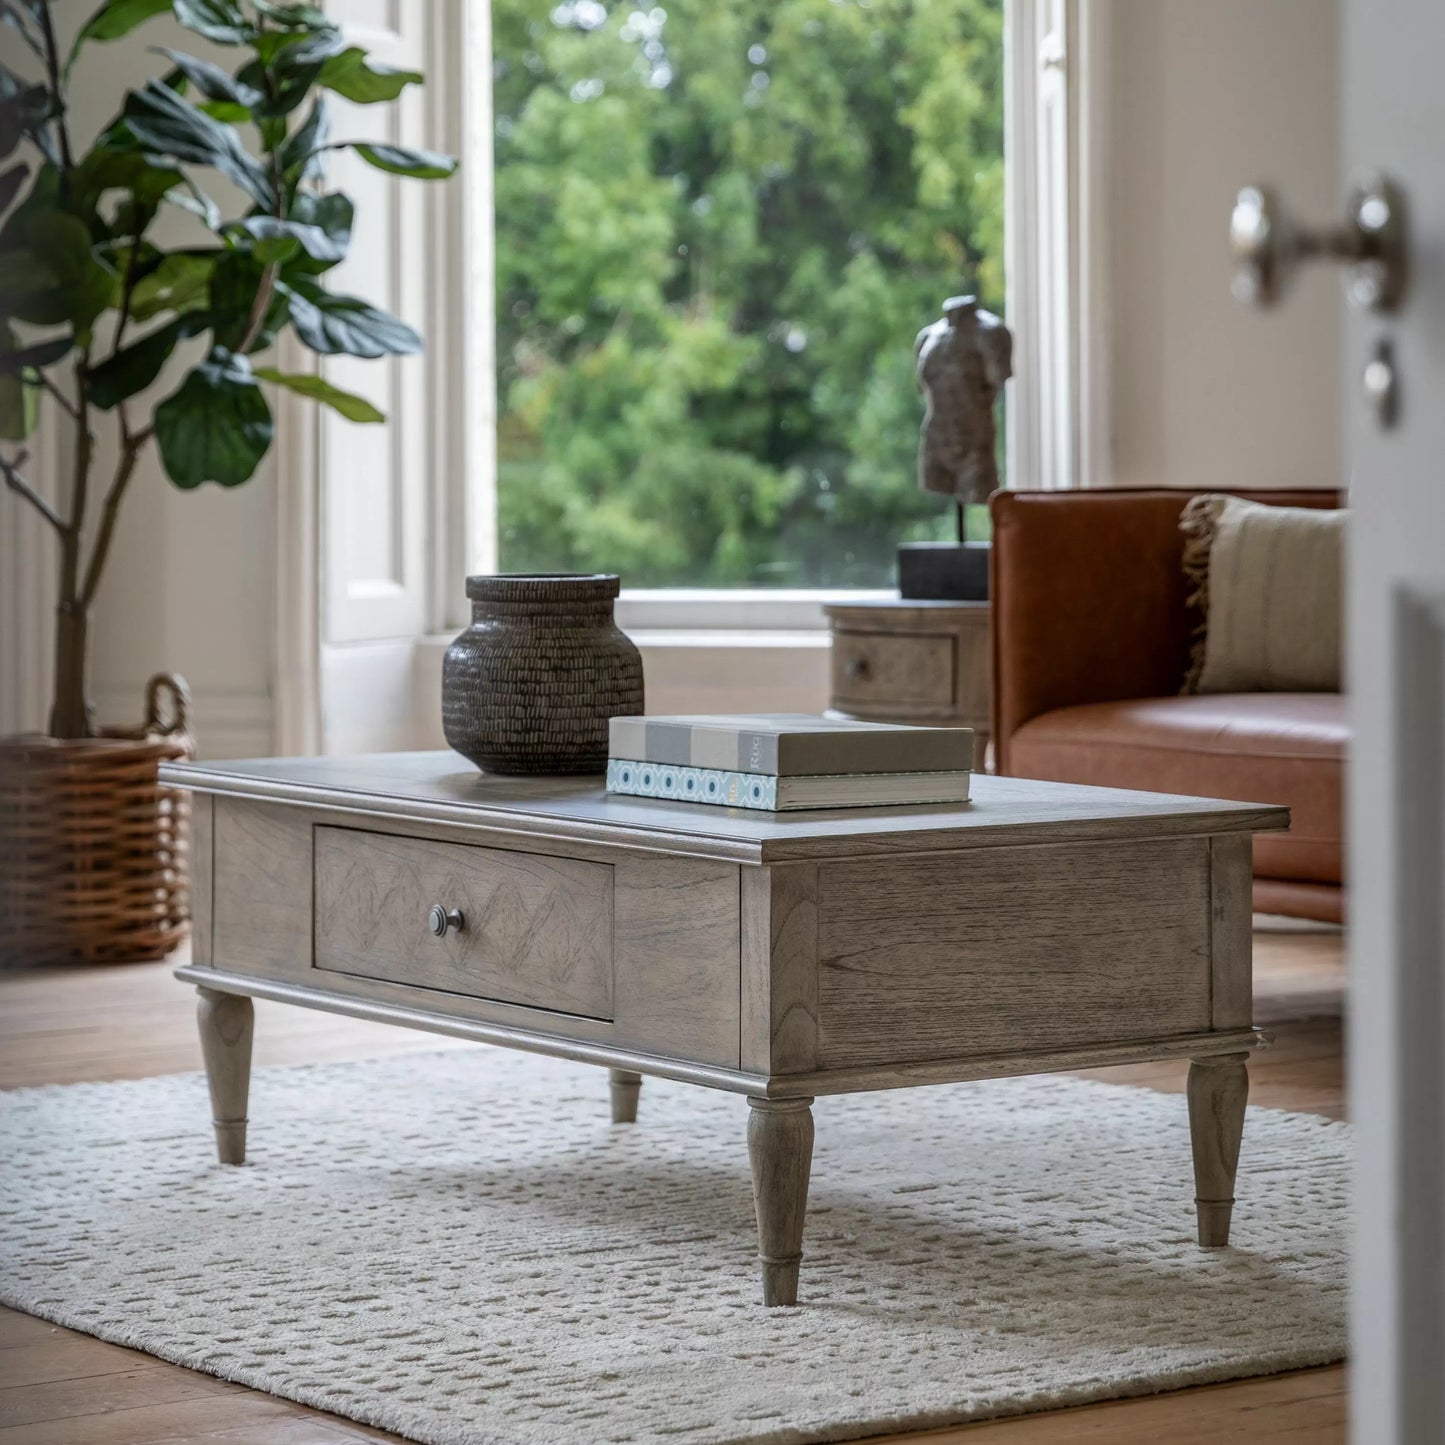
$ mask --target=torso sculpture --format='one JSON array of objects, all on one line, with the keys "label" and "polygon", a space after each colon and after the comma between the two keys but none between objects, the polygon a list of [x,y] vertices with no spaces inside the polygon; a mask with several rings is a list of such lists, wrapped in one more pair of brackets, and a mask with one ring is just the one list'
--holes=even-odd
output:
[{"label": "torso sculpture", "polygon": [[919,484],[924,490],[953,497],[961,504],[983,502],[998,486],[994,403],[1004,383],[1011,375],[1012,335],[999,317],[979,307],[975,296],[950,297],[943,305],[944,316],[919,332],[915,345],[917,378],[928,400],[919,449]]}]

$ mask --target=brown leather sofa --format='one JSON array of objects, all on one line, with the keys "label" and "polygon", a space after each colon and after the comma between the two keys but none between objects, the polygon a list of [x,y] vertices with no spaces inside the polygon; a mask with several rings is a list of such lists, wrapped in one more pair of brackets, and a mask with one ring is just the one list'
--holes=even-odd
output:
[{"label": "brown leather sofa", "polygon": [[[1254,900],[1259,911],[1340,923],[1343,916],[1343,791],[1348,732],[1342,695],[1267,693],[1179,696],[1197,616],[1187,605],[1178,514],[1192,493],[1174,490],[1001,492],[992,499],[992,730],[995,771],[1018,776],[1287,805],[1293,816],[1289,832],[1258,837],[1254,844]],[[1309,507],[1340,507],[1338,492],[1313,490],[1239,494],[1264,503]]]}]

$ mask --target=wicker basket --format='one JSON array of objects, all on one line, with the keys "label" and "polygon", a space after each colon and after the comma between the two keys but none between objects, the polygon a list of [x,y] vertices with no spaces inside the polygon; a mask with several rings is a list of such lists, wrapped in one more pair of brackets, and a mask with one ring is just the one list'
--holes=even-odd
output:
[{"label": "wicker basket", "polygon": [[[193,748],[187,728],[188,690],[181,679],[163,675],[150,679],[147,722],[135,729],[110,728],[90,740],[61,741],[34,735],[0,740],[0,965],[133,962],[165,957],[185,939],[189,928],[188,794],[158,784],[159,764],[192,756]],[[163,714],[162,696],[169,696],[169,718]]]}]

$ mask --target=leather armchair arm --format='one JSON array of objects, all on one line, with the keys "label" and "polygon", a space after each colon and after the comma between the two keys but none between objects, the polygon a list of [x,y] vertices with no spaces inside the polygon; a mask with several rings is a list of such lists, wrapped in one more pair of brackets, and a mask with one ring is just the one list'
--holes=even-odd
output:
[{"label": "leather armchair arm", "polygon": [[[1187,607],[1178,514],[1194,492],[1179,490],[1091,490],[1066,492],[1001,491],[992,497],[992,732],[997,772],[1009,773],[1009,740],[1018,727],[1047,711],[1079,704],[1177,694],[1186,671],[1194,618]],[[1255,500],[1289,506],[1334,507],[1341,504],[1337,491],[1321,490],[1244,494]]]}]

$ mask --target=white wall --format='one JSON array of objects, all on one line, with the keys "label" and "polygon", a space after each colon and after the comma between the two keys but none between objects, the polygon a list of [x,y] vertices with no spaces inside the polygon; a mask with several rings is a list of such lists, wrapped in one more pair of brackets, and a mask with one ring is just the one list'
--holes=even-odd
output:
[{"label": "white wall", "polygon": [[1233,195],[1246,182],[1273,181],[1303,221],[1326,222],[1343,214],[1336,145],[1338,52],[1336,0],[1109,0],[1113,40],[1109,53],[1113,166],[1109,187],[1112,426],[1115,485],[1255,488],[1340,485],[1338,268],[1317,266],[1305,271],[1283,305],[1269,314],[1242,307],[1231,299],[1227,230]]}]

